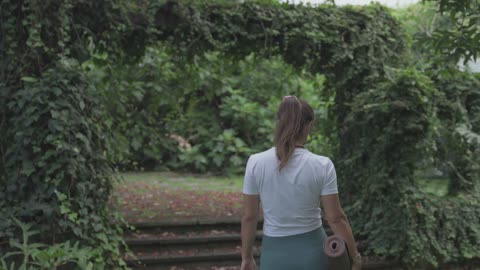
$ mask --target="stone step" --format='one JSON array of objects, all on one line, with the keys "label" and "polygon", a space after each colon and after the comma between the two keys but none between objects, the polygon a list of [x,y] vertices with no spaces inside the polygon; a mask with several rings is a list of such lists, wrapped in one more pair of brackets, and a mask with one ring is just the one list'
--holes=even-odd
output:
[{"label": "stone step", "polygon": [[[189,255],[184,256],[180,255],[172,256],[158,257],[150,255],[143,255],[136,260],[134,259],[126,259],[126,263],[134,269],[147,269],[149,270],[158,269],[214,269],[217,267],[224,267],[228,266],[237,267],[241,264],[241,256],[239,252],[231,252],[214,253],[200,253],[193,256]],[[391,270],[400,269],[400,266],[395,262],[375,261],[364,258],[365,261],[361,269],[382,270]],[[259,253],[255,252],[255,258],[259,266]]]},{"label": "stone step", "polygon": [[[125,238],[126,243],[130,246],[149,246],[153,245],[158,246],[168,246],[183,245],[187,244],[192,245],[207,244],[211,244],[227,242],[237,242],[241,240],[241,234],[233,234],[228,234],[204,236],[189,236],[167,237],[157,237],[138,239],[140,238]],[[255,235],[257,240],[262,240],[262,234],[263,233],[259,232]]]},{"label": "stone step", "polygon": [[[222,220],[194,220],[173,222],[147,223],[134,224],[136,230],[126,234],[125,239],[131,251],[130,255],[125,257],[127,263],[134,269],[143,269],[154,270],[173,269],[177,270],[186,269],[237,269],[241,262],[241,238],[240,231],[241,225],[239,220]],[[392,263],[379,261],[366,262],[364,269],[394,269]],[[254,248],[255,256],[259,259],[262,234],[262,223],[259,222]],[[361,240],[358,244],[360,250],[365,249],[366,243]],[[327,234],[332,234],[327,226]]]}]

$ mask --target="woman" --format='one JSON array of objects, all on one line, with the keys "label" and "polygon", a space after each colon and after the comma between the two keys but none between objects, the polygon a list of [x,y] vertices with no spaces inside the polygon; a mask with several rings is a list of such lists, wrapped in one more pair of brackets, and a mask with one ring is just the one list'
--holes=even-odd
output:
[{"label": "woman", "polygon": [[334,166],[329,158],[314,154],[303,147],[307,137],[312,128],[314,117],[313,109],[307,102],[294,96],[286,96],[283,100],[277,113],[277,123],[275,135],[275,146],[267,151],[250,156],[246,167],[244,183],[244,210],[241,233],[242,241],[242,270],[256,269],[252,248],[254,242],[260,201],[262,202],[264,221],[260,266],[261,270],[328,270],[328,260],[323,251],[323,242],[327,238],[321,222],[321,210],[319,206],[321,200],[328,224],[335,234],[341,236],[345,239],[352,258],[352,270],[361,270],[361,256],[357,250],[349,222],[339,202],[336,174]]}]

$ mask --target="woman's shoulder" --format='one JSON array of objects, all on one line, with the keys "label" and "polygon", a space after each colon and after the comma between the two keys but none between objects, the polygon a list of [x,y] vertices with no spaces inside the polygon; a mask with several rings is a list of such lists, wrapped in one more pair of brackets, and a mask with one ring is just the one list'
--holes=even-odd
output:
[{"label": "woman's shoulder", "polygon": [[274,148],[269,149],[262,152],[255,153],[251,155],[250,156],[247,163],[252,165],[267,164],[272,164],[272,163],[276,164],[277,159],[276,157],[276,153]]},{"label": "woman's shoulder", "polygon": [[312,161],[320,164],[325,166],[329,166],[331,163],[333,166],[333,163],[329,157],[314,153],[310,151],[308,151],[308,152],[310,156],[309,160],[313,160]]},{"label": "woman's shoulder", "polygon": [[273,148],[270,148],[264,151],[255,153],[250,156],[256,157],[260,157],[267,156],[274,154],[275,154],[275,147],[271,147]]},{"label": "woman's shoulder", "polygon": [[264,151],[252,154],[249,158],[249,160],[263,160],[268,159],[274,157],[276,157],[275,148],[273,147]]}]

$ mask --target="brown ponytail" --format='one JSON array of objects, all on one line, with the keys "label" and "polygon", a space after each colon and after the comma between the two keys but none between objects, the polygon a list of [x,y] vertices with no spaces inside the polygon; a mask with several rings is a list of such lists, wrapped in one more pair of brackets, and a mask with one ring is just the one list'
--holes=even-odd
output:
[{"label": "brown ponytail", "polygon": [[312,107],[305,101],[294,96],[286,96],[280,105],[277,114],[277,122],[275,134],[275,140],[276,152],[279,163],[279,171],[286,165],[294,150],[297,142],[302,136],[306,136],[305,129],[314,119],[314,113]]}]

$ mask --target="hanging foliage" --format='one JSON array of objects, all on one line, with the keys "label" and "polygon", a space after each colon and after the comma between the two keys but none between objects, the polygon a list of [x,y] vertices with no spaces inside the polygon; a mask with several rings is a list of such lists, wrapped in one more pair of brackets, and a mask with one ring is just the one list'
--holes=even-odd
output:
[{"label": "hanging foliage", "polygon": [[[110,123],[101,113],[105,105],[98,102],[104,98],[84,76],[80,63],[92,57],[99,65],[135,63],[145,55],[145,47],[156,39],[164,42],[176,60],[188,62],[202,74],[201,67],[195,65],[199,55],[206,58],[203,63],[218,65],[222,61],[210,61],[217,50],[230,59],[244,59],[253,52],[259,57],[276,60],[273,56],[279,56],[289,65],[312,73],[325,75],[326,88],[335,99],[332,124],[328,124],[330,140],[337,147],[335,157],[342,193],[355,229],[370,242],[369,252],[400,260],[407,265],[431,267],[478,258],[480,233],[473,224],[479,224],[477,184],[464,181],[458,195],[441,201],[423,194],[413,182],[413,172],[428,147],[436,112],[434,105],[442,103],[430,79],[412,69],[400,69],[406,48],[403,29],[380,4],[360,8],[323,5],[315,8],[297,5],[248,2],[231,4],[206,4],[202,1],[188,4],[174,1],[124,1],[26,0],[22,1],[6,0],[0,4],[0,155],[0,214],[4,219],[0,220],[0,242],[9,236],[19,238],[11,221],[16,217],[44,233],[43,241],[54,242],[72,236],[81,241],[82,246],[95,247],[95,261],[98,268],[117,269],[124,266],[119,253],[121,242],[118,227],[111,224],[111,215],[105,206],[112,187],[111,168],[106,154],[110,149],[103,132]],[[234,143],[233,153],[244,145],[233,139],[233,132],[225,131],[215,138],[216,144]],[[237,101],[218,95],[232,111],[225,114],[233,126],[242,120],[234,112]],[[477,141],[469,125],[455,127],[465,142]],[[207,74],[206,80],[212,88],[218,84],[214,74]],[[468,219],[456,221],[458,213],[450,207],[458,207]],[[470,177],[475,169],[461,164]],[[132,98],[144,98],[133,92],[125,94]],[[203,99],[200,108],[213,100]]]},{"label": "hanging foliage", "polygon": [[86,251],[90,250],[89,263],[95,269],[119,269],[125,267],[119,250],[122,244],[119,219],[115,219],[106,206],[112,187],[111,169],[104,154],[108,149],[103,132],[104,124],[97,102],[94,97],[95,90],[83,76],[78,60],[88,59],[93,50],[109,51],[113,55],[121,55],[124,42],[134,28],[126,18],[127,2],[109,1],[85,1],[27,0],[22,1],[1,1],[0,6],[0,122],[1,129],[0,144],[0,248],[4,249],[6,243],[20,241],[22,236],[13,221],[15,217],[25,223],[29,223],[33,231],[40,232],[34,240],[51,244],[73,238]]}]

